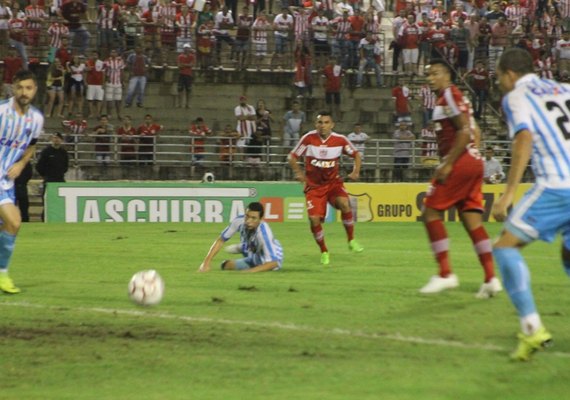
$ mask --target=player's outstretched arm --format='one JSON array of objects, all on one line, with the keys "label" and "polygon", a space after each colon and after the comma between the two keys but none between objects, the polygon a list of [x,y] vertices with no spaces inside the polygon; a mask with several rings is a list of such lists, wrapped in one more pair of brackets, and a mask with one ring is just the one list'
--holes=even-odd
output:
[{"label": "player's outstretched arm", "polygon": [[512,153],[511,164],[508,175],[505,191],[501,197],[494,204],[492,208],[492,213],[496,220],[500,222],[504,221],[507,216],[507,209],[512,204],[517,187],[521,180],[530,159],[532,152],[532,134],[526,129],[517,133],[512,144]]},{"label": "player's outstretched arm", "polygon": [[208,252],[208,253],[203,261],[200,266],[198,272],[208,272],[210,269],[210,264],[212,260],[222,248],[225,242],[224,241],[221,237],[218,237],[214,243],[213,243]]}]

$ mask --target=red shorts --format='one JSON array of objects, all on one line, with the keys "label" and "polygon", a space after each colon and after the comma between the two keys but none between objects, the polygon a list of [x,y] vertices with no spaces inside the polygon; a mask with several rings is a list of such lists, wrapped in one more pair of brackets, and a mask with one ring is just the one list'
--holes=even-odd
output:
[{"label": "red shorts", "polygon": [[308,188],[305,189],[305,194],[307,210],[309,216],[317,216],[324,220],[327,209],[327,203],[329,203],[336,208],[336,198],[341,197],[348,198],[348,194],[344,186],[343,181],[339,180],[321,186]]},{"label": "red shorts", "polygon": [[477,210],[482,212],[484,210],[482,188],[484,164],[480,156],[473,156],[469,152],[465,152],[455,163],[452,171],[444,183],[440,183],[433,180],[425,198],[424,203],[426,207],[441,211],[448,209],[455,206],[459,212],[470,210]]}]

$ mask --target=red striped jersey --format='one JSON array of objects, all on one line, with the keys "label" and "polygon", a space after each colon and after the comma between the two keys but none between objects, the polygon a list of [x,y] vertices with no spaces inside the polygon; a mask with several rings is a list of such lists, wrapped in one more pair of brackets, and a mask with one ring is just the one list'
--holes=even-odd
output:
[{"label": "red striped jersey", "polygon": [[465,114],[470,122],[470,127],[474,129],[474,123],[471,106],[468,100],[464,98],[463,94],[455,85],[451,85],[440,93],[433,114],[432,118],[435,124],[435,130],[437,134],[437,138],[439,155],[443,157],[448,154],[453,145],[457,135],[457,130],[452,119],[461,114]]},{"label": "red striped jersey", "polygon": [[50,37],[50,47],[58,48],[61,47],[61,39],[64,37],[69,37],[69,31],[68,27],[62,24],[55,22],[50,25],[47,32]]},{"label": "red striped jersey", "polygon": [[429,85],[426,84],[421,87],[420,92],[420,96],[422,99],[422,104],[425,109],[434,109],[436,104],[437,98],[437,97],[434,92],[430,89]]},{"label": "red striped jersey", "polygon": [[45,19],[47,18],[47,15],[43,8],[37,5],[36,6],[30,5],[25,8],[25,12],[27,23],[27,28],[32,29],[41,29],[42,26],[40,22],[34,22],[30,21],[30,18]]},{"label": "red striped jersey", "polygon": [[122,72],[125,67],[124,61],[121,57],[117,57],[113,58],[109,57],[104,63],[105,72],[107,79],[107,83],[113,85],[121,85],[122,81]]},{"label": "red striped jersey", "polygon": [[190,39],[192,36],[192,25],[195,19],[194,13],[188,12],[185,16],[181,13],[177,14],[176,19],[176,24],[178,27],[177,37],[181,38]]},{"label": "red striped jersey", "polygon": [[343,154],[353,158],[358,152],[352,143],[343,135],[333,132],[325,139],[321,138],[317,130],[312,130],[304,135],[290,153],[289,156],[296,159],[304,156],[305,171],[307,186],[320,186],[341,179],[339,173],[340,159]]},{"label": "red striped jersey", "polygon": [[98,8],[97,24],[100,29],[105,29],[109,30],[114,28],[117,24],[119,14],[119,10],[115,7],[107,8],[103,5]]}]

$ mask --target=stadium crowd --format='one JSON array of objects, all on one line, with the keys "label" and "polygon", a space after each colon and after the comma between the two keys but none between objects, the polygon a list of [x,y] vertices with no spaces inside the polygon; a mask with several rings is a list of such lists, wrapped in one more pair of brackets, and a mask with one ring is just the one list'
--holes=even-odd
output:
[{"label": "stadium crowd", "polygon": [[[512,0],[507,2],[422,0],[418,1],[397,0],[390,5],[378,0],[282,1],[276,4],[262,0],[240,4],[236,1],[167,0],[98,0],[93,3],[82,0],[0,0],[0,52],[3,74],[3,97],[11,96],[11,80],[17,70],[47,62],[46,103],[42,107],[47,118],[59,118],[67,121],[102,117],[123,119],[123,107],[143,106],[145,89],[151,67],[168,65],[179,69],[177,107],[190,108],[194,70],[227,69],[277,70],[292,67],[295,92],[299,97],[312,96],[313,75],[322,75],[326,90],[326,104],[337,114],[344,74],[355,73],[354,89],[364,85],[363,75],[366,70],[374,70],[377,87],[383,87],[383,76],[389,68],[385,55],[388,46],[392,51],[391,72],[411,79],[422,72],[420,66],[436,58],[445,60],[472,89],[475,117],[480,118],[485,112],[485,105],[493,95],[494,62],[506,48],[514,46],[525,48],[533,57],[536,70],[542,77],[570,80],[570,2],[563,0]],[[426,85],[417,95],[422,100],[423,128],[428,127],[433,100]],[[385,43],[381,26],[385,11],[393,11],[391,43]],[[254,136],[255,129],[249,129],[247,140]],[[401,82],[402,94],[408,89]]]}]

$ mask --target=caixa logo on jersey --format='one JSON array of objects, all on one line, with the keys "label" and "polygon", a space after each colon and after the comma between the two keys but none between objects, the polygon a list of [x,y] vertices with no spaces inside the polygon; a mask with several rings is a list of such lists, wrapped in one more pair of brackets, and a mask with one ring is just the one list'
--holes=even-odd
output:
[{"label": "caixa logo on jersey", "polygon": [[336,161],[334,160],[323,160],[313,159],[310,164],[316,167],[326,169],[330,168],[334,168],[336,164]]}]

